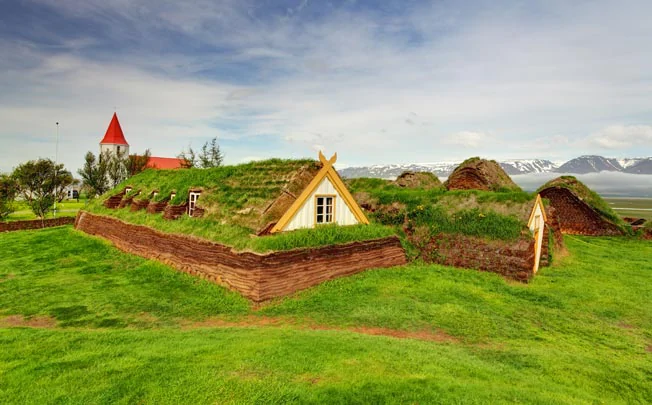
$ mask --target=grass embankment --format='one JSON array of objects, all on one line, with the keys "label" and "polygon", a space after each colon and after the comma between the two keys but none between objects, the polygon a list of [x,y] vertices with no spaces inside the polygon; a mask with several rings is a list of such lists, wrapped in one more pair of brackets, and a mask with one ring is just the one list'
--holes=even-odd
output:
[{"label": "grass embankment", "polygon": [[[75,403],[119,402],[176,403],[328,402],[351,403],[649,403],[652,399],[649,377],[652,370],[651,243],[623,238],[566,238],[569,253],[556,267],[543,269],[529,285],[511,283],[494,274],[437,266],[413,265],[392,269],[375,270],[328,282],[254,311],[238,294],[172,270],[163,265],[121,253],[104,242],[64,227],[0,235],[0,252],[21,252],[21,255],[0,254],[0,325],[0,398],[10,403],[70,402]],[[401,339],[357,333],[372,329],[413,332],[417,339]],[[419,339],[419,333],[442,337],[441,342]],[[49,328],[11,327],[32,322]]]}]

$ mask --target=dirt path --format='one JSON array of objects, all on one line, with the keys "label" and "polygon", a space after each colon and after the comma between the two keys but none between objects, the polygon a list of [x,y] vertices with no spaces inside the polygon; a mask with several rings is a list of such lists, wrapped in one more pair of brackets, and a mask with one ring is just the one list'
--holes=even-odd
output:
[{"label": "dirt path", "polygon": [[430,341],[458,343],[460,340],[448,334],[441,330],[428,330],[410,331],[366,326],[348,327],[343,327],[331,325],[319,324],[308,319],[298,320],[292,318],[256,316],[248,316],[235,321],[221,318],[210,318],[203,321],[182,324],[183,329],[210,328],[231,328],[254,327],[286,327],[298,330],[317,330],[342,331],[377,336],[383,336],[401,339],[410,339]]},{"label": "dirt path", "polygon": [[[382,336],[400,339],[409,339],[438,342],[459,343],[458,339],[440,330],[426,330],[410,331],[367,326],[345,327],[330,325],[320,324],[308,319],[300,319],[280,317],[253,316],[249,315],[238,319],[214,318],[194,322],[186,320],[180,321],[181,330],[232,328],[287,328],[299,330],[340,331],[376,336]],[[78,328],[58,328],[56,319],[48,316],[38,316],[27,318],[21,315],[12,315],[0,318],[0,327],[19,327],[74,330]],[[86,327],[81,329],[88,330]]]}]

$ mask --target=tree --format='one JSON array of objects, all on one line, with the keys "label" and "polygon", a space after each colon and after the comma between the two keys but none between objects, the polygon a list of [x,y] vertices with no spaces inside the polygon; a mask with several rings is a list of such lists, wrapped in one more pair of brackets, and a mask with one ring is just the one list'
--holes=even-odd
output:
[{"label": "tree", "polygon": [[40,159],[35,161],[29,161],[18,166],[14,171],[12,175],[18,185],[20,194],[28,204],[35,215],[43,219],[54,203],[58,192],[72,183],[72,174],[68,171],[64,170],[63,164],[55,164],[51,159]]},{"label": "tree", "polygon": [[16,196],[18,192],[18,186],[14,178],[3,173],[0,177],[0,220],[4,220],[8,215],[14,212],[14,201]]},{"label": "tree", "polygon": [[67,192],[66,188],[71,185],[79,184],[79,180],[75,179],[69,171],[64,171],[58,174],[59,180],[56,187],[55,193],[56,201],[59,202],[63,201],[64,198],[66,198]]},{"label": "tree", "polygon": [[222,165],[223,159],[223,155],[217,143],[217,138],[215,137],[209,142],[204,143],[198,155],[189,145],[188,151],[183,150],[178,156],[179,158],[184,160],[183,167],[188,168],[198,167],[205,168],[217,167]]},{"label": "tree", "polygon": [[151,153],[149,149],[146,149],[143,155],[134,154],[129,156],[127,162],[127,172],[130,177],[139,173],[143,171],[146,167],[151,157]]},{"label": "tree", "polygon": [[108,182],[106,161],[101,159],[97,161],[95,155],[89,151],[85,156],[85,162],[83,168],[78,170],[78,174],[82,177],[82,185],[87,189],[88,197],[91,199],[98,195],[105,193],[108,189]]},{"label": "tree", "polygon": [[199,154],[199,158],[200,164],[202,168],[208,168],[221,166],[223,160],[223,156],[217,143],[217,138],[213,138],[210,142],[206,142],[203,146],[201,151]]},{"label": "tree", "polygon": [[182,167],[185,168],[192,168],[197,167],[197,159],[196,154],[193,149],[189,145],[188,150],[189,151],[182,150],[180,154],[176,157],[183,160]]}]

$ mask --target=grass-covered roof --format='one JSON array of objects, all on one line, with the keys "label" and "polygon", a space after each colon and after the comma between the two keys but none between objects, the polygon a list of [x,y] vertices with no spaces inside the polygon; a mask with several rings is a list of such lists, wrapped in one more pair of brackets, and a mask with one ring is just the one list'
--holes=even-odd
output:
[{"label": "grass-covered roof", "polygon": [[[268,223],[278,219],[321,168],[321,163],[313,160],[288,160],[272,159],[238,165],[204,169],[148,170],[130,178],[108,193],[103,198],[119,193],[127,186],[134,188],[130,194],[137,194],[135,200],[149,199],[153,201],[163,201],[170,198],[171,193],[177,194],[168,204],[175,205],[182,204],[187,200],[189,191],[202,191],[197,205],[205,209],[205,217],[249,228],[253,231],[257,231]],[[158,194],[151,198],[154,191]]]},{"label": "grass-covered roof", "polygon": [[360,205],[368,211],[372,220],[384,224],[405,225],[406,221],[430,227],[433,233],[461,233],[493,239],[516,239],[527,233],[527,222],[535,201],[534,195],[521,191],[508,191],[498,192],[475,190],[448,190],[441,188],[404,188],[388,180],[365,178],[347,180],[348,187]]},{"label": "grass-covered roof", "polygon": [[521,191],[520,187],[515,183],[496,161],[483,159],[478,157],[474,157],[466,160],[459,165],[450,175],[444,184],[445,187],[450,190],[466,190],[470,189],[490,191]]},{"label": "grass-covered roof", "polygon": [[401,187],[410,188],[416,188],[429,189],[438,188],[442,186],[442,184],[438,177],[434,174],[429,172],[420,172],[406,171],[398,176],[394,183]]},{"label": "grass-covered roof", "polygon": [[[261,252],[273,250],[283,250],[299,247],[317,246],[383,237],[393,234],[391,229],[379,225],[371,226],[360,225],[348,227],[321,226],[316,229],[309,229],[260,238],[253,237],[257,232],[280,218],[321,168],[321,162],[307,159],[299,160],[272,159],[239,165],[205,169],[147,170],[128,179],[90,204],[86,209],[94,213],[116,217],[127,222],[149,226],[166,232],[192,235],[222,243],[240,250],[252,250]],[[132,188],[127,197],[133,196],[135,201],[147,200],[157,202],[169,200],[172,193],[176,194],[169,202],[172,206],[186,203],[190,191],[202,191],[197,205],[205,210],[202,218],[190,218],[185,215],[173,221],[163,219],[161,214],[148,214],[143,210],[132,212],[127,208],[109,209],[102,205],[107,198],[122,193],[126,186]]]}]

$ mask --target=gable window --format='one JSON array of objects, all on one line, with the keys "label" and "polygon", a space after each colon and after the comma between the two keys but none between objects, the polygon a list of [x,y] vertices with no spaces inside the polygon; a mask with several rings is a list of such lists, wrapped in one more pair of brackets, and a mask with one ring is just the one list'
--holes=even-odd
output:
[{"label": "gable window", "polygon": [[188,215],[192,216],[195,210],[197,201],[201,193],[199,192],[190,192],[189,194]]},{"label": "gable window", "polygon": [[334,222],[334,202],[335,196],[316,196],[316,202],[315,200],[316,208],[316,223],[319,224],[331,223]]},{"label": "gable window", "polygon": [[540,228],[541,222],[541,217],[540,215],[536,215],[534,219],[534,227],[535,233]]}]

